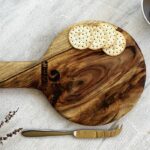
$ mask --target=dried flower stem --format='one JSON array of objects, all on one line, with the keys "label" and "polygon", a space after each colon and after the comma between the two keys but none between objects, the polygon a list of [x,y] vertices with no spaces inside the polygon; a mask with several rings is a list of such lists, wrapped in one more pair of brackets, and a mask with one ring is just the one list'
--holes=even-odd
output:
[{"label": "dried flower stem", "polygon": [[0,144],[3,144],[3,141],[7,140],[8,138],[13,136],[14,135],[15,135],[20,132],[23,128],[19,128],[17,129],[16,129],[12,132],[5,135],[7,136],[1,137],[0,138]]},{"label": "dried flower stem", "polygon": [[6,115],[5,120],[0,122],[0,128],[6,123],[8,123],[13,117],[19,109],[18,107],[16,111],[10,111],[8,115]]}]

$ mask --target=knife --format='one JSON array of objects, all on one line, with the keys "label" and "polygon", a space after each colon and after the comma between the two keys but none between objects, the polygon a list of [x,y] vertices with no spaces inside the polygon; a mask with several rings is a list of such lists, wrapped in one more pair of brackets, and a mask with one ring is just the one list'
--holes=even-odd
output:
[{"label": "knife", "polygon": [[115,129],[111,130],[85,130],[87,129],[82,130],[68,131],[48,131],[32,130],[22,131],[22,135],[26,137],[38,137],[53,136],[59,136],[68,135],[72,135],[77,138],[102,138],[113,137],[119,135],[122,130],[122,126],[120,127],[117,126]]}]

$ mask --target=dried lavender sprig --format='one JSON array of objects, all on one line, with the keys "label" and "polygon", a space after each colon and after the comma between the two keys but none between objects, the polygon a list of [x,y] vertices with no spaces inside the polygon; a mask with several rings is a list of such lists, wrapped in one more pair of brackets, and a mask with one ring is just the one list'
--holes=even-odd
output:
[{"label": "dried lavender sprig", "polygon": [[0,122],[0,128],[6,123],[8,123],[13,117],[17,112],[19,109],[18,107],[16,111],[11,111],[7,114],[9,115],[6,115],[5,120]]},{"label": "dried lavender sprig", "polygon": [[17,129],[16,129],[10,133],[6,134],[6,136],[2,137],[0,137],[0,144],[3,144],[3,140],[4,141],[13,136],[14,135],[15,135],[21,131],[23,130],[23,128],[19,128]]}]

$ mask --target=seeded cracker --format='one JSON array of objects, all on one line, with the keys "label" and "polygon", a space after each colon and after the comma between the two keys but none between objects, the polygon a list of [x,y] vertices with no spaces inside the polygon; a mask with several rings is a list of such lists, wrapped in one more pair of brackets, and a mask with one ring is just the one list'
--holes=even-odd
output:
[{"label": "seeded cracker", "polygon": [[74,27],[70,30],[69,35],[69,40],[72,46],[77,49],[84,49],[88,48],[91,42],[91,34],[90,27],[86,25],[79,25]]},{"label": "seeded cracker", "polygon": [[88,47],[93,50],[97,50],[102,48],[106,45],[107,41],[106,33],[105,32],[101,26],[100,25],[98,26],[91,26],[91,28],[92,34],[91,32],[92,36],[92,42],[90,46]]},{"label": "seeded cracker", "polygon": [[116,33],[117,35],[115,27],[112,25],[108,23],[102,23],[99,25],[101,25],[103,29],[106,34],[107,38],[107,42],[104,46],[103,48],[108,48],[112,46],[112,44],[113,46],[116,41]]},{"label": "seeded cracker", "polygon": [[108,55],[112,56],[116,56],[120,54],[125,50],[126,44],[126,40],[123,34],[117,31],[116,30],[117,36],[116,35],[117,38],[115,44],[109,48],[106,48],[102,50]]}]

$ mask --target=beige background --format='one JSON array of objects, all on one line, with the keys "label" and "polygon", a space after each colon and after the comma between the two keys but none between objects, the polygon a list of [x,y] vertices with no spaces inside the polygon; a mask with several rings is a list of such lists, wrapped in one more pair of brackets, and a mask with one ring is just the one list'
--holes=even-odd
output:
[{"label": "beige background", "polygon": [[[71,150],[129,150],[148,150],[150,146],[150,121],[150,27],[143,18],[140,4],[140,0],[75,0],[16,0],[0,0],[0,61],[13,60],[19,61],[26,60],[35,60],[41,57],[46,51],[51,41],[57,34],[59,32],[69,25],[82,20],[94,19],[108,21],[117,25],[128,31],[135,39],[141,48],[144,55],[147,67],[147,80],[144,92],[138,103],[131,112],[118,122],[124,125],[123,131],[119,137],[107,139],[87,140],[82,140],[76,139],[70,136],[62,137],[38,138],[29,139],[18,135],[6,141],[3,146],[0,146],[0,150]],[[0,120],[4,119],[4,117],[10,110],[14,110],[20,107],[19,111],[9,124],[0,129],[0,136],[4,135],[16,128],[21,127],[25,129],[43,129],[66,130],[70,130],[82,128],[92,128],[75,124],[68,121],[63,118],[56,113],[49,104],[43,94],[36,90],[32,89],[0,89]],[[98,126],[94,128],[103,129],[110,128],[113,124],[105,126]]]}]

